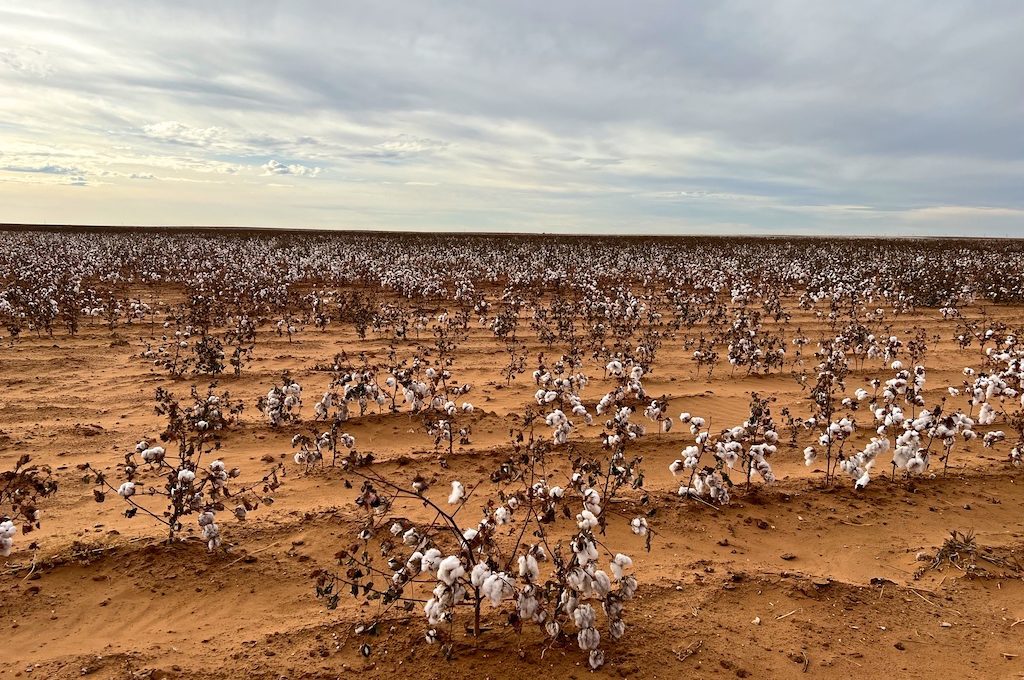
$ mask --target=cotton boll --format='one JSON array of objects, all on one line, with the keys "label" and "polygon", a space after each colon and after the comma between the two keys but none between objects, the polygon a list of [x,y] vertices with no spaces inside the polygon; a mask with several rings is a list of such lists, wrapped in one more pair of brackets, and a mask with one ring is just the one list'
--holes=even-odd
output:
[{"label": "cotton boll", "polygon": [[458,481],[454,481],[450,484],[452,489],[448,499],[448,504],[455,504],[460,502],[465,496],[465,489],[462,483]]},{"label": "cotton boll", "polygon": [[203,530],[203,538],[207,541],[208,549],[211,552],[221,545],[220,531],[218,526],[215,522],[214,512],[208,511],[201,513],[198,519],[198,524]]},{"label": "cotton boll", "polygon": [[635,535],[645,536],[648,532],[648,524],[646,518],[642,517],[638,517],[631,520],[630,525],[631,530]]},{"label": "cotton boll", "polygon": [[481,588],[486,580],[490,577],[492,573],[490,567],[485,563],[481,562],[476,564],[471,571],[470,580],[473,586],[477,588]]},{"label": "cotton boll", "polygon": [[[141,451],[141,456],[144,462],[155,464],[164,460],[165,454],[165,448],[158,446],[155,447],[147,448]],[[145,444],[145,442],[141,442],[140,444]]]},{"label": "cotton boll", "polygon": [[589,604],[583,604],[575,608],[573,614],[574,624],[581,629],[594,627],[596,616],[593,606]]},{"label": "cotton boll", "polygon": [[633,563],[629,557],[619,552],[613,559],[610,564],[611,570],[617,581],[622,579],[625,569],[632,567]]},{"label": "cotton boll", "polygon": [[465,570],[458,556],[450,556],[443,559],[439,564],[437,570],[437,579],[446,585],[451,586],[460,578],[465,575]]},{"label": "cotton boll", "polygon": [[0,522],[0,557],[9,557],[13,549],[13,538],[17,532],[17,528],[12,521],[7,520]]},{"label": "cotton boll", "polygon": [[584,531],[591,530],[597,527],[599,523],[595,515],[588,510],[584,510],[576,517],[579,529]]},{"label": "cotton boll", "polygon": [[619,583],[620,588],[619,592],[622,599],[625,600],[631,600],[635,595],[638,585],[636,578],[631,575],[626,575]]},{"label": "cotton boll", "polygon": [[181,469],[178,473],[177,478],[179,483],[184,484],[188,484],[192,483],[195,479],[195,474],[192,470],[186,469]]},{"label": "cotton boll", "polygon": [[586,627],[579,630],[577,636],[578,644],[581,650],[585,651],[596,650],[600,642],[600,634],[594,627]]},{"label": "cotton boll", "polygon": [[592,670],[596,670],[602,667],[605,661],[604,651],[597,649],[593,649],[588,656],[588,664]]},{"label": "cotton boll", "polygon": [[422,572],[426,572],[432,575],[436,575],[439,566],[442,560],[442,553],[436,548],[431,548],[424,553],[421,559],[420,569]]},{"label": "cotton boll", "polygon": [[126,481],[118,487],[117,493],[124,498],[129,498],[136,493],[136,488],[134,482]]},{"label": "cotton boll", "polygon": [[529,582],[535,582],[539,575],[539,567],[536,558],[531,555],[522,555],[518,558],[519,576],[526,579]]},{"label": "cotton boll", "polygon": [[492,574],[485,579],[481,590],[482,594],[488,599],[493,607],[499,606],[504,598],[510,597],[513,592],[509,576],[504,573]]}]

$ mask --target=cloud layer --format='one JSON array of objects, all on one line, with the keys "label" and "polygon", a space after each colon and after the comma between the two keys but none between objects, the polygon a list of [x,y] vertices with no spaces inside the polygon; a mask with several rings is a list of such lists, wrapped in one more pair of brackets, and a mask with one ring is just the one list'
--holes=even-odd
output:
[{"label": "cloud layer", "polygon": [[517,3],[273,1],[78,2],[40,0],[6,4],[0,15],[0,221],[136,224],[211,224],[405,229],[561,231],[616,233],[820,233],[1024,235],[1024,40],[1024,5],[1014,0],[978,2],[668,2],[624,3],[603,0]]}]

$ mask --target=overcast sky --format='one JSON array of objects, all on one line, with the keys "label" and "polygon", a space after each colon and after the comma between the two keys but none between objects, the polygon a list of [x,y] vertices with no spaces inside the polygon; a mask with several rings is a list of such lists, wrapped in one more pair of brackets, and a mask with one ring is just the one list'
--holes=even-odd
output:
[{"label": "overcast sky", "polygon": [[765,233],[979,234],[1024,236],[1024,1],[996,1],[613,2],[609,0],[484,2],[196,1],[8,1],[0,5],[0,221],[112,224],[202,224],[357,228],[630,233]]}]

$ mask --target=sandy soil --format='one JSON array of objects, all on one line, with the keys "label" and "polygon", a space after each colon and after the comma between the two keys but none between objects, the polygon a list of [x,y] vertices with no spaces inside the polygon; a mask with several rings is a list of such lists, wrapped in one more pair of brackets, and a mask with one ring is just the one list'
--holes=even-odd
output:
[{"label": "sandy soil", "polygon": [[[61,492],[45,502],[42,530],[19,538],[14,555],[0,562],[0,678],[116,678],[521,677],[541,673],[565,679],[591,675],[578,648],[547,645],[535,629],[513,634],[502,616],[490,615],[491,631],[479,639],[460,638],[450,662],[423,641],[421,618],[390,613],[373,637],[355,635],[355,624],[373,619],[377,605],[348,598],[330,612],[314,596],[313,572],[335,565],[334,553],[350,541],[358,514],[340,469],[307,474],[291,461],[290,439],[304,425],[268,429],[253,405],[285,368],[304,386],[306,421],[329,376],[312,368],[342,350],[385,356],[386,340],[359,340],[350,328],[307,329],[292,342],[262,330],[254,363],[240,378],[223,377],[219,384],[247,403],[241,423],[224,438],[223,458],[254,480],[268,467],[263,457],[285,460],[288,473],[272,507],[260,508],[246,523],[223,522],[228,551],[209,555],[199,539],[167,546],[160,527],[142,516],[127,520],[116,497],[97,505],[78,465],[88,462],[112,472],[134,442],[159,430],[151,399],[158,385],[184,395],[195,380],[172,381],[138,358],[148,327],[119,328],[115,335],[95,324],[76,337],[26,338],[0,352],[0,470],[24,452],[54,467]],[[610,528],[609,542],[633,556],[640,585],[638,599],[627,608],[627,637],[606,647],[608,664],[593,675],[642,678],[703,677],[1023,677],[1024,667],[1024,582],[1020,574],[978,558],[975,569],[929,568],[918,554],[934,555],[952,529],[973,531],[980,546],[1011,562],[1024,550],[1023,476],[1007,464],[1005,449],[984,450],[979,441],[957,451],[953,470],[908,482],[879,477],[860,493],[846,480],[824,490],[820,471],[803,467],[804,437],[795,448],[782,447],[773,461],[779,482],[738,495],[722,510],[679,499],[668,465],[691,440],[683,428],[659,435],[651,427],[636,449],[643,454],[655,535],[650,552],[620,522]],[[503,356],[487,330],[477,328],[456,357],[456,379],[474,384],[473,441],[439,470],[431,440],[410,414],[370,414],[349,423],[363,450],[375,453],[379,470],[438,479],[430,493],[443,498],[450,478],[487,486],[487,473],[506,452],[511,416],[529,402],[535,388],[528,372],[506,389],[498,373]],[[663,349],[645,386],[650,395],[668,395],[672,415],[687,410],[726,427],[743,420],[751,390],[771,394],[799,415],[809,411],[789,366],[770,376],[733,375],[720,366],[711,379],[695,377],[694,365],[678,344]],[[961,381],[960,368],[981,363],[977,348],[960,352],[946,341],[926,355],[930,397]],[[920,310],[895,325],[923,325],[948,340],[953,328],[933,310]],[[881,371],[871,362],[847,381],[850,392]],[[575,447],[593,447],[599,427],[577,431]],[[810,316],[792,321],[812,337],[825,326]],[[596,401],[608,385],[595,379],[584,394]],[[1000,308],[996,315],[1020,320],[1021,310]],[[369,659],[358,652],[365,641],[373,646]]]}]

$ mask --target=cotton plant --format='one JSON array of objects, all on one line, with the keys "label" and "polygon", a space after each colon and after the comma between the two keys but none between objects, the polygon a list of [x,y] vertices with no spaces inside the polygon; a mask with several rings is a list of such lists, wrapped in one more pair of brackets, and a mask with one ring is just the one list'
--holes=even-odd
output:
[{"label": "cotton plant", "polygon": [[568,443],[570,435],[576,427],[574,419],[582,419],[585,424],[589,425],[593,424],[593,417],[583,403],[580,392],[589,383],[586,375],[578,370],[578,359],[574,356],[563,356],[549,368],[545,365],[543,352],[538,359],[538,367],[533,374],[534,381],[539,388],[534,395],[534,400],[547,425],[552,431],[552,443],[557,446]]},{"label": "cotton plant", "polygon": [[[220,528],[215,515],[233,503],[232,514],[239,520],[245,520],[248,513],[269,502],[270,494],[279,487],[278,468],[274,468],[258,482],[247,486],[234,486],[240,474],[239,468],[228,468],[221,458],[207,461],[220,451],[222,433],[234,423],[242,408],[241,402],[233,402],[228,393],[216,394],[212,385],[205,394],[192,387],[190,403],[183,403],[165,390],[157,389],[155,413],[165,418],[165,427],[159,436],[160,444],[143,438],[126,454],[116,473],[120,480],[112,482],[109,474],[86,462],[82,467],[95,485],[93,492],[96,502],[103,503],[109,493],[120,497],[128,507],[123,514],[131,519],[141,512],[166,527],[168,543],[174,541],[184,529],[183,518],[196,514],[203,541],[211,552],[221,546]],[[168,452],[166,446],[173,446],[177,451]],[[152,507],[164,503],[164,508]]]},{"label": "cotton plant", "polygon": [[[485,634],[482,618],[491,609],[507,612],[510,629],[517,631],[528,625],[537,626],[549,639],[573,639],[592,668],[599,668],[605,661],[604,641],[620,639],[626,632],[624,606],[638,590],[631,557],[621,552],[611,552],[598,537],[609,519],[608,505],[619,491],[641,478],[638,470],[624,466],[614,453],[603,460],[574,460],[572,477],[563,485],[555,484],[544,472],[544,460],[554,448],[549,438],[532,435],[531,423],[542,417],[535,413],[524,418],[525,429],[512,440],[517,453],[490,475],[499,490],[486,498],[481,497],[484,486],[469,487],[456,479],[450,481],[439,498],[420,476],[405,483],[370,470],[355,472],[364,481],[356,504],[366,515],[358,535],[365,547],[339,552],[343,574],[319,573],[316,592],[334,609],[345,586],[353,596],[414,610],[416,601],[421,601],[425,641],[443,646],[447,657],[456,643],[455,624],[461,610],[471,611],[473,636]],[[438,519],[427,525],[408,520],[401,509],[407,504],[422,505]],[[644,516],[625,520],[633,535],[649,540],[652,532]],[[464,518],[476,510],[479,519],[467,522]],[[426,591],[425,602],[417,596]]]},{"label": "cotton plant", "polygon": [[[692,415],[688,412],[683,412],[679,417],[680,422],[689,427],[690,434],[694,437],[694,444],[684,448],[681,453],[682,457],[669,465],[669,469],[673,476],[686,475],[685,482],[678,487],[678,493],[681,497],[694,499],[715,505],[726,505],[731,501],[730,490],[732,483],[727,476],[725,458],[719,454],[730,448],[735,452],[736,444],[732,442],[732,431],[723,431],[719,441],[712,441],[706,419]],[[712,458],[713,464],[701,467],[700,463],[706,454]]]},{"label": "cotton plant", "polygon": [[9,557],[14,549],[15,538],[20,528],[22,534],[28,534],[40,527],[42,514],[40,507],[41,501],[54,495],[59,487],[53,478],[50,466],[33,464],[29,455],[25,454],[20,456],[11,469],[0,471],[0,557]]},{"label": "cotton plant", "polygon": [[644,415],[650,420],[658,424],[659,428],[662,433],[666,433],[670,431],[673,423],[673,419],[668,413],[668,402],[666,397],[662,396],[660,399],[656,399],[651,401],[644,411]]},{"label": "cotton plant", "polygon": [[282,376],[281,385],[274,385],[265,396],[259,398],[257,402],[257,408],[264,416],[271,427],[277,427],[298,419],[302,403],[302,388],[300,384],[292,379],[286,371]]},{"label": "cotton plant", "polygon": [[306,433],[299,433],[293,436],[291,442],[292,448],[297,450],[293,455],[294,462],[298,465],[304,466],[307,473],[318,469],[322,470],[326,464],[327,454],[331,455],[330,464],[333,468],[337,463],[341,452],[341,466],[365,465],[372,461],[372,454],[361,455],[356,449],[356,438],[347,432],[341,432],[334,429],[320,431],[313,425]]},{"label": "cotton plant", "polygon": [[641,364],[619,358],[612,358],[605,367],[605,374],[616,381],[615,387],[601,398],[595,408],[597,414],[602,415],[615,410],[621,405],[625,404],[633,408],[646,399],[647,395],[642,380],[646,370]]},{"label": "cotton plant", "polygon": [[[755,475],[770,485],[776,479],[768,458],[777,452],[778,434],[770,409],[771,398],[763,398],[754,392],[751,396],[749,416],[741,425],[723,430],[713,439],[705,419],[685,412],[680,415],[679,420],[688,427],[695,443],[682,449],[681,457],[670,464],[669,469],[673,476],[686,475],[686,481],[678,487],[678,495],[717,505],[727,505],[731,499],[731,490],[734,485],[729,473],[736,470],[744,476],[748,490]],[[701,467],[702,461],[709,457],[709,461]]]},{"label": "cotton plant", "polygon": [[855,410],[854,406],[870,396],[865,390],[858,390],[852,398],[844,397],[846,386],[845,382],[850,370],[849,361],[842,341],[835,339],[822,342],[815,355],[819,362],[816,367],[817,376],[809,391],[812,407],[811,414],[804,425],[816,432],[816,441],[804,449],[804,461],[807,466],[814,464],[822,452],[825,457],[825,486],[833,482],[841,461],[845,459],[845,447],[856,429],[856,421],[843,413],[847,410]]}]

